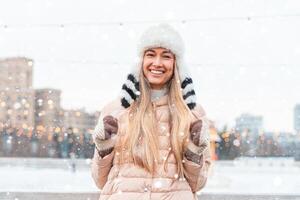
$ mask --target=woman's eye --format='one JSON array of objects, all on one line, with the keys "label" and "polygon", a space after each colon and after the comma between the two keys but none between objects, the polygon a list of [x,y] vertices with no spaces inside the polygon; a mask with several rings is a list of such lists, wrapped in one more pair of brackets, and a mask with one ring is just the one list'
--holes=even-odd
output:
[{"label": "woman's eye", "polygon": [[153,57],[155,55],[153,54],[146,54],[147,57]]},{"label": "woman's eye", "polygon": [[170,58],[172,57],[168,55],[164,55],[163,58],[171,59]]}]

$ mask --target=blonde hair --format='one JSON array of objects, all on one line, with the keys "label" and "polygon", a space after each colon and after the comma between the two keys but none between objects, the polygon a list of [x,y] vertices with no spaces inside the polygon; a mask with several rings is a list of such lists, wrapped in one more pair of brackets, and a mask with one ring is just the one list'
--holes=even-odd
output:
[{"label": "blonde hair", "polygon": [[[116,149],[121,149],[119,158],[119,162],[124,163],[125,154],[124,149],[126,149],[130,159],[135,164],[145,169],[152,174],[155,172],[157,164],[159,160],[159,143],[157,134],[155,113],[151,101],[151,88],[143,73],[142,69],[139,75],[140,87],[140,96],[129,108],[127,119],[127,124],[126,133],[122,141],[119,141],[119,145],[116,145]],[[168,99],[168,105],[171,112],[171,132],[170,136],[171,142],[171,147],[177,162],[178,175],[183,176],[183,166],[182,162],[183,156],[183,149],[186,144],[189,137],[189,131],[192,113],[184,101],[182,95],[178,70],[175,62],[173,75],[167,84],[169,88]],[[166,159],[164,162],[164,169],[166,169]]]}]

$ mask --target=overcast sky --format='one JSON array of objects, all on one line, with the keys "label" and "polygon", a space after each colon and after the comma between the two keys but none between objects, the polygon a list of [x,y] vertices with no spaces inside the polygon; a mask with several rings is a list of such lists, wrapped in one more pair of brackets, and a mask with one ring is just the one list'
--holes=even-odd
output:
[{"label": "overcast sky", "polygon": [[[147,1],[135,0],[127,1],[123,0],[111,1],[87,0],[0,0],[0,58],[20,56],[25,56],[34,60],[34,88],[50,87],[62,90],[62,104],[64,108],[78,108],[85,107],[88,111],[99,110],[104,104],[118,96],[122,83],[126,76],[135,57],[137,40],[142,32],[149,26],[160,21],[167,20],[182,34],[186,44],[186,56],[195,84],[199,103],[203,105],[210,119],[215,120],[218,126],[225,124],[234,125],[235,118],[244,112],[264,116],[264,129],[269,130],[293,131],[293,109],[296,103],[300,103],[300,1],[296,0],[235,0],[179,1],[169,0],[165,1],[155,0]],[[112,23],[106,22],[121,22],[122,26]],[[180,22],[185,19],[185,23]]]}]

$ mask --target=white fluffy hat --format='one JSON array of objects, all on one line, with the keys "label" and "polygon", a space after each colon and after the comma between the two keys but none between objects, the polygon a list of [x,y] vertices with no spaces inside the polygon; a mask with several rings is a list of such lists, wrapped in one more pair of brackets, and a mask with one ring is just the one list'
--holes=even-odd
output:
[{"label": "white fluffy hat", "polygon": [[139,75],[141,68],[144,52],[149,49],[154,48],[160,47],[168,49],[175,55],[176,59],[176,65],[178,69],[180,78],[183,98],[190,109],[193,109],[196,105],[196,99],[195,92],[193,88],[193,82],[188,73],[186,65],[184,61],[184,43],[180,35],[174,28],[167,24],[161,24],[149,27],[142,35],[138,44],[138,54],[139,60],[135,66],[130,74],[128,74],[126,83],[122,85],[122,89],[121,100],[122,106],[126,108],[130,106],[132,102],[136,100],[139,96]]}]

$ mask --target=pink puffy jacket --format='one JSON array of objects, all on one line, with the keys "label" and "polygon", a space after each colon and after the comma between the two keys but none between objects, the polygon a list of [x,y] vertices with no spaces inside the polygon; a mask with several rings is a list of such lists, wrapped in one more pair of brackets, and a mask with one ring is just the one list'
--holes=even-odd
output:
[{"label": "pink puffy jacket", "polygon": [[[203,188],[206,182],[210,164],[209,141],[206,149],[199,149],[195,145],[190,149],[194,152],[202,155],[201,163],[197,164],[184,158],[183,163],[185,171],[185,179],[178,178],[176,161],[175,157],[170,150],[170,123],[169,125],[170,114],[167,96],[164,96],[153,102],[152,101],[155,110],[156,118],[160,127],[158,127],[157,137],[159,137],[159,145],[161,161],[158,162],[157,172],[153,176],[146,171],[130,162],[120,165],[114,160],[119,153],[114,151],[102,159],[96,150],[94,156],[92,163],[92,176],[99,189],[101,189],[100,200],[175,200],[197,200],[196,192]],[[117,136],[120,139],[123,135],[126,125],[125,115],[128,110],[121,107],[119,99],[105,106],[101,113],[102,116],[113,114],[118,119],[119,129]],[[203,119],[205,113],[203,109],[198,105],[192,112],[194,116],[194,120]],[[167,159],[167,170],[164,172],[163,163]],[[203,134],[208,134],[208,131],[203,131]],[[107,141],[107,145],[114,141]]]}]

